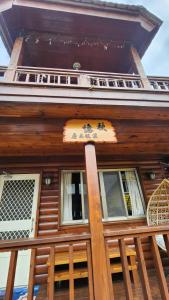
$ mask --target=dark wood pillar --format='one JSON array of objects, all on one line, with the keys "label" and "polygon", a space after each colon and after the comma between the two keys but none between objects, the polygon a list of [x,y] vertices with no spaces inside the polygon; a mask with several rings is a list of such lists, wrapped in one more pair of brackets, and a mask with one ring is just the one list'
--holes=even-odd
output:
[{"label": "dark wood pillar", "polygon": [[140,76],[141,78],[142,83],[144,88],[149,89],[151,89],[151,86],[149,81],[145,73],[141,60],[136,48],[132,47],[131,48],[131,54],[133,59],[133,63],[136,70]]},{"label": "dark wood pillar", "polygon": [[85,155],[86,169],[87,181],[88,197],[89,213],[89,217],[91,237],[92,261],[93,270],[94,290],[95,300],[112,300],[110,293],[108,272],[107,267],[106,254],[103,230],[102,216],[100,196],[98,177],[95,148],[94,144],[89,143],[85,145]]},{"label": "dark wood pillar", "polygon": [[10,62],[8,68],[5,73],[5,80],[8,81],[13,81],[15,75],[16,69],[19,64],[21,64],[22,57],[23,43],[23,37],[20,37],[16,38],[11,55]]}]

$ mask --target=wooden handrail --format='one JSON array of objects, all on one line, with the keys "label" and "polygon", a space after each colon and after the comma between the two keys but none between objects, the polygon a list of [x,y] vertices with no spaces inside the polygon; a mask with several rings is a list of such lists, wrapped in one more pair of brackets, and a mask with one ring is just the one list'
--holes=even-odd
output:
[{"label": "wooden handrail", "polygon": [[77,242],[84,241],[90,239],[90,234],[85,233],[87,234],[75,235],[76,234],[70,235],[63,235],[54,237],[46,238],[32,238],[28,239],[12,240],[7,240],[1,241],[0,246],[0,252],[7,252],[12,250],[31,249],[29,248],[33,249],[38,247],[51,246],[55,244],[62,243],[70,242],[74,242],[79,241]]},{"label": "wooden handrail", "polygon": [[107,238],[110,237],[117,238],[121,238],[125,237],[125,238],[141,236],[154,236],[160,234],[164,234],[169,233],[169,225],[164,225],[160,226],[140,226],[136,228],[126,229],[122,230],[118,230],[112,231],[108,230],[104,232],[104,236]]}]

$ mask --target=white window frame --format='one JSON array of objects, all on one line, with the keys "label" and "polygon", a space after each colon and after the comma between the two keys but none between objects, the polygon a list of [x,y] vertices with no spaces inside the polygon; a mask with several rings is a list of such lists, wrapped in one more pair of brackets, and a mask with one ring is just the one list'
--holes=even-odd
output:
[{"label": "white window frame", "polygon": [[[85,213],[84,200],[84,196],[83,179],[83,174],[86,172],[83,170],[62,170],[61,173],[61,224],[64,225],[82,224],[86,224],[88,223],[88,219],[85,219]],[[63,204],[64,200],[63,194],[64,184],[63,185],[64,180],[63,179],[64,173],[68,173],[66,172],[75,173],[80,173],[80,189],[81,193],[82,211],[82,219],[80,220],[65,221],[63,218],[64,216],[63,212],[64,202]]]},{"label": "white window frame", "polygon": [[[136,168],[121,168],[119,169],[98,169],[98,175],[100,187],[100,192],[102,209],[103,217],[102,219],[104,223],[105,222],[119,221],[137,219],[143,219],[145,218],[145,214],[140,216],[129,216],[128,213],[126,202],[124,201],[125,197],[125,195],[122,182],[121,172],[124,171],[134,171],[136,178],[137,183],[141,198],[144,211],[145,212],[146,210],[144,198],[141,187],[140,182]],[[85,219],[84,203],[84,199],[83,178],[83,174],[86,172],[83,170],[62,170],[61,173],[61,225],[86,224],[90,223],[88,219]],[[82,210],[82,220],[78,220],[66,221],[63,220],[63,187],[64,189],[63,183],[63,179],[64,173],[68,173],[66,172],[76,173],[80,173],[81,189]],[[126,216],[112,217],[108,217],[108,214],[106,200],[106,195],[104,187],[103,176],[103,172],[114,172],[118,173],[119,178],[120,182],[121,190],[124,206],[125,206]]]}]

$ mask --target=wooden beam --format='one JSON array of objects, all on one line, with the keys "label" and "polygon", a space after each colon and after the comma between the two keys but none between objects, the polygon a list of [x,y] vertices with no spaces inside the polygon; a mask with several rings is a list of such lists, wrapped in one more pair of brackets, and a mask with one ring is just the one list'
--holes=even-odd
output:
[{"label": "wooden beam", "polygon": [[95,147],[92,143],[85,144],[85,153],[86,171],[87,181],[88,197],[89,213],[89,217],[91,236],[92,261],[93,272],[94,286],[94,290],[95,300],[110,300],[111,298],[109,283],[109,279],[107,267],[106,254],[104,237],[103,232],[102,214],[101,207],[100,195],[98,178],[97,169]]},{"label": "wooden beam", "polygon": [[13,81],[15,74],[16,69],[19,64],[21,64],[22,59],[23,41],[23,37],[19,37],[17,38],[16,38],[11,55],[10,62],[7,71],[5,73],[5,81]]},{"label": "wooden beam", "polygon": [[0,13],[0,29],[2,37],[2,39],[8,52],[8,54],[10,54],[12,50],[12,47],[13,43],[12,38],[7,25],[2,13]]},{"label": "wooden beam", "polygon": [[149,89],[151,89],[151,86],[149,81],[146,75],[142,64],[141,59],[138,53],[137,49],[132,46],[131,49],[131,54],[133,61],[134,66],[139,75],[140,75],[142,83],[144,88]]}]

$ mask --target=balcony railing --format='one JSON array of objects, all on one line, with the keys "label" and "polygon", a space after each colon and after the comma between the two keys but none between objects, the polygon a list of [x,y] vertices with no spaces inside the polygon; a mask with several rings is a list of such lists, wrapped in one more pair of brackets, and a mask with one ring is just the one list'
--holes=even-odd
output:
[{"label": "balcony railing", "polygon": [[152,78],[149,78],[150,83],[153,89],[156,90],[164,90],[168,91],[169,89],[169,79],[167,80],[168,79],[163,79],[163,80],[159,78],[160,79],[156,78],[150,77]]},{"label": "balcony railing", "polygon": [[[138,266],[138,271],[139,278],[136,284],[141,283],[137,286],[137,290],[139,286],[139,294],[138,299],[165,299],[165,300],[169,299],[168,283],[167,278],[165,274],[159,249],[157,243],[156,236],[163,236],[166,248],[166,252],[169,259],[169,226],[165,226],[160,226],[148,227],[144,226],[136,229],[125,230],[109,232],[105,233],[105,242],[108,253],[109,249],[113,243],[118,242],[120,254],[121,254],[121,262],[123,274],[125,290],[125,294],[124,299],[135,299],[136,293],[131,282],[130,274],[130,270],[128,260],[125,254],[126,250],[126,246],[130,240],[136,252],[136,258]],[[150,244],[150,248],[151,256],[154,262],[155,271],[154,269],[153,274],[157,280],[153,282],[155,286],[152,286],[151,276],[149,275],[149,271],[146,265],[143,249],[143,243],[147,238]],[[110,288],[112,288],[112,299],[116,299],[115,295],[115,291],[113,287],[112,281],[110,281]],[[156,284],[159,284],[159,290],[155,290]],[[110,262],[108,259],[108,268],[110,271]],[[157,293],[156,295],[153,293]]]},{"label": "balcony railing", "polygon": [[[1,241],[0,248],[0,252],[11,252],[11,253],[8,271],[8,275],[5,296],[5,300],[12,300],[16,269],[17,265],[18,251],[30,249],[32,250],[30,267],[28,284],[28,300],[34,300],[33,295],[36,272],[35,263],[36,265],[36,258],[37,248],[39,252],[45,248],[49,249],[49,254],[46,258],[46,266],[48,266],[48,274],[46,280],[48,284],[47,291],[47,296],[49,300],[54,300],[54,289],[55,277],[58,275],[61,281],[65,275],[64,272],[68,275],[69,287],[69,291],[70,299],[74,300],[75,289],[74,280],[74,265],[73,260],[74,254],[77,249],[83,249],[83,253],[86,252],[86,272],[89,279],[88,288],[88,299],[93,299],[93,284],[92,271],[91,256],[90,237],[89,233],[84,235],[58,236],[54,238],[32,239],[22,240],[5,241]],[[62,253],[62,263],[63,261],[63,252],[67,260],[68,258],[68,270],[59,272],[55,273],[55,254]]]},{"label": "balcony railing", "polygon": [[[117,293],[119,288],[123,289],[123,280],[120,287],[118,281],[118,290],[116,288],[116,282],[114,276],[112,281],[111,273],[116,273],[117,261],[114,266],[111,261],[112,257],[120,257],[120,266],[117,266],[123,274],[125,290],[123,299],[134,299],[138,292],[141,299],[169,299],[169,296],[166,277],[155,235],[163,235],[166,247],[166,252],[169,257],[169,226],[165,226],[156,226],[152,227],[144,226],[129,230],[107,231],[104,233],[107,258],[105,262],[109,273],[109,287],[111,295],[111,299],[118,299]],[[18,252],[19,250],[32,249],[32,254],[30,268],[28,287],[28,300],[33,300],[33,289],[35,282],[36,270],[35,266],[37,261],[36,254],[43,249],[47,247],[49,254],[45,259],[48,266],[48,274],[47,278],[48,286],[48,299],[53,300],[55,291],[54,286],[55,281],[67,280],[70,284],[67,286],[68,294],[65,299],[74,300],[76,290],[75,279],[80,278],[88,278],[87,294],[86,299],[92,300],[95,299],[92,270],[92,254],[90,242],[90,234],[72,235],[57,236],[52,238],[34,239],[10,241],[1,241],[0,248],[0,252],[5,252],[10,251],[11,253],[6,291],[6,299],[11,300],[13,291]],[[149,283],[151,279],[145,261],[142,243],[147,238],[151,248],[151,255],[154,261],[156,279],[155,286]],[[66,276],[62,268],[59,274],[58,262],[59,256],[63,265],[65,262],[68,266]],[[117,256],[112,255],[114,247],[119,248],[116,252]],[[128,256],[126,248],[131,249],[132,254]],[[82,264],[78,270],[75,265],[80,262]],[[130,275],[133,275],[134,283],[132,283]],[[133,255],[136,260],[132,263]],[[156,284],[160,286],[156,291]],[[77,277],[77,269],[80,277]],[[129,239],[131,245],[128,247]]]},{"label": "balcony railing", "polygon": [[[126,74],[112,73],[94,72],[86,71],[78,71],[70,70],[41,68],[27,67],[18,67],[14,73],[12,82],[23,84],[30,84],[43,86],[62,87],[82,88],[95,89],[133,89],[137,90],[144,89],[144,83],[139,75]],[[150,85],[149,89],[157,91],[169,91],[169,78],[155,77],[148,77]],[[5,67],[0,67],[0,80],[7,81],[5,77],[5,73],[8,69]]]}]

